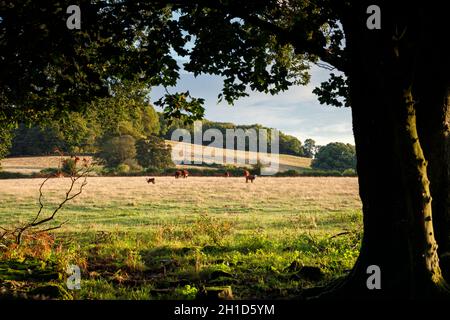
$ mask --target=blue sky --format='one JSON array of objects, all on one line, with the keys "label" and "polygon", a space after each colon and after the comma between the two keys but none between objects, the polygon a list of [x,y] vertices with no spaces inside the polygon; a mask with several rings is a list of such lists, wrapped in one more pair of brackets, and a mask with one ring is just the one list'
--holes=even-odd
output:
[{"label": "blue sky", "polygon": [[[317,144],[322,145],[336,141],[354,144],[351,121],[351,113],[350,108],[338,108],[320,104],[312,91],[321,82],[327,80],[329,71],[312,65],[311,72],[311,83],[307,86],[292,87],[288,90],[275,96],[256,92],[249,92],[250,96],[237,100],[234,106],[230,106],[224,102],[217,104],[217,96],[222,87],[221,77],[207,75],[203,75],[196,78],[191,74],[185,72],[180,75],[180,79],[177,86],[168,90],[171,92],[190,90],[191,96],[204,98],[206,107],[205,118],[212,121],[229,122],[237,124],[251,124],[258,123],[266,127],[276,128],[285,133],[295,136],[303,142],[307,137],[315,140]],[[150,97],[153,102],[159,99],[165,92],[163,88],[158,87],[152,90]]]}]

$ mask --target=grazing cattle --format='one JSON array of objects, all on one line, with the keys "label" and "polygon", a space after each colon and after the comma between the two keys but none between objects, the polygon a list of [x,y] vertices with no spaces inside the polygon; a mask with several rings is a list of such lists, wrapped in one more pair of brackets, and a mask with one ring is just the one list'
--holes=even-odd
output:
[{"label": "grazing cattle", "polygon": [[246,177],[250,176],[250,172],[246,170],[244,170],[244,176]]},{"label": "grazing cattle", "polygon": [[155,178],[148,178],[147,181],[147,183],[151,183],[155,184]]},{"label": "grazing cattle", "polygon": [[175,178],[177,179],[182,175],[182,171],[176,171],[175,174]]},{"label": "grazing cattle", "polygon": [[224,177],[230,177],[230,173],[229,172],[225,172],[224,175]]},{"label": "grazing cattle", "polygon": [[246,178],[246,182],[247,184],[250,179],[251,183],[254,183],[252,182],[256,179],[256,175],[247,175]]},{"label": "grazing cattle", "polygon": [[189,174],[187,170],[182,170],[182,174],[183,178],[187,178]]}]

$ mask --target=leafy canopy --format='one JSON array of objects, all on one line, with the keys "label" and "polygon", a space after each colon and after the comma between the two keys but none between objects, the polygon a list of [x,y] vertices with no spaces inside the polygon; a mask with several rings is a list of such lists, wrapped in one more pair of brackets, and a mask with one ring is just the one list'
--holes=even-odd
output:
[{"label": "leafy canopy", "polygon": [[[82,16],[82,30],[68,30],[65,25],[68,15],[64,13],[69,3],[65,1],[41,2],[26,0],[5,0],[0,7],[0,122],[26,121],[35,122],[43,119],[67,116],[68,111],[84,111],[93,99],[100,96],[111,96],[113,86],[124,81],[138,81],[149,87],[160,85],[168,87],[175,85],[182,69],[197,75],[203,73],[223,76],[223,89],[218,98],[231,104],[237,99],[246,95],[249,89],[272,94],[282,91],[293,85],[305,84],[309,81],[308,66],[320,60],[341,70],[345,70],[345,56],[342,47],[343,34],[338,22],[345,10],[346,1],[324,0],[309,1],[249,0],[244,2],[229,0],[208,1],[204,0],[142,1],[80,1]],[[187,121],[203,117],[203,100],[192,97],[187,93],[169,93],[161,100],[166,116],[182,117]],[[335,93],[322,100],[327,103],[335,103]]]}]

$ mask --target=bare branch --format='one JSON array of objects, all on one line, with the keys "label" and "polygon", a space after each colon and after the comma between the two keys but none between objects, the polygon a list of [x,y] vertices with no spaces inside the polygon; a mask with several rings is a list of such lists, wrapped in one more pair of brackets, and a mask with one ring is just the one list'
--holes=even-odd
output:
[{"label": "bare branch", "polygon": [[347,231],[346,232],[342,232],[332,236],[327,239],[331,239],[344,235],[350,234],[353,232]]},{"label": "bare branch", "polygon": [[[68,202],[79,196],[83,192],[83,188],[87,185],[87,178],[90,172],[92,172],[92,167],[90,167],[85,163],[82,168],[73,171],[70,176],[70,185],[65,193],[65,197],[57,206],[53,211],[51,215],[45,218],[40,218],[45,206],[43,200],[43,187],[52,176],[47,177],[41,184],[39,188],[39,208],[37,214],[31,222],[18,226],[11,230],[1,227],[0,228],[4,231],[0,235],[0,240],[3,240],[7,237],[11,237],[15,238],[15,242],[20,245],[22,237],[24,233],[54,219],[56,215],[66,204]],[[62,227],[68,220],[55,226],[34,231],[35,234],[54,230]],[[81,178],[82,180],[77,188],[74,187]]]},{"label": "bare branch", "polygon": [[[87,184],[87,176],[88,170],[86,170],[79,176],[75,177],[71,176],[71,184],[68,191],[66,193],[65,199],[61,202],[59,204],[53,212],[52,215],[47,218],[41,220],[30,224],[30,227],[34,227],[54,219],[54,218],[58,211],[60,211],[67,202],[72,200],[78,196],[82,193],[83,189]],[[79,178],[84,178],[84,180],[81,184],[79,188],[78,192],[75,193],[71,195],[71,193],[78,179],[81,179]]]},{"label": "bare branch", "polygon": [[44,205],[42,201],[43,195],[42,189],[45,184],[51,177],[52,176],[48,176],[41,184],[39,188],[39,207],[40,205],[38,212],[36,216],[32,222],[33,223],[38,219],[44,207]]}]

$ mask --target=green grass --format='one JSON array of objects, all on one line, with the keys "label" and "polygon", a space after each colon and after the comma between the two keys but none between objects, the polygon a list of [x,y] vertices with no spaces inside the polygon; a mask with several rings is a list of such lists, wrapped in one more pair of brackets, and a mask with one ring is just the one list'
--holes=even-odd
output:
[{"label": "green grass", "polygon": [[[230,285],[235,299],[291,298],[300,294],[302,289],[324,284],[346,274],[352,267],[358,254],[362,225],[356,178],[260,178],[253,184],[246,184],[241,178],[190,178],[180,182],[170,178],[157,178],[156,185],[147,185],[143,178],[130,177],[126,178],[90,178],[84,193],[60,212],[55,222],[70,221],[61,228],[53,232],[55,242],[50,241],[50,249],[44,260],[56,262],[61,273],[67,264],[78,264],[82,271],[81,290],[69,292],[77,299],[191,299],[205,287]],[[37,188],[41,179],[0,180],[0,226],[10,226],[31,218],[37,209]],[[55,206],[63,193],[67,179],[53,179],[45,191],[46,209]],[[313,266],[321,269],[321,277],[308,277],[296,265]],[[24,258],[26,249],[16,249],[16,259]]]}]

